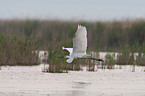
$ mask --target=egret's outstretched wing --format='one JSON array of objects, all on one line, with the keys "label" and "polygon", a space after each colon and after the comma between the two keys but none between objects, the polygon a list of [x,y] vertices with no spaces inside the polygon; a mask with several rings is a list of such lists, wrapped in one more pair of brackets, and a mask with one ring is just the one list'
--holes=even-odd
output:
[{"label": "egret's outstretched wing", "polygon": [[70,54],[69,55],[70,57],[73,51],[73,48],[68,48],[62,47],[63,51],[64,49],[68,51],[69,51]]},{"label": "egret's outstretched wing", "polygon": [[78,28],[76,32],[74,37],[73,38],[73,52],[76,53],[86,53],[87,45],[87,32],[86,27],[79,25],[78,24]]}]

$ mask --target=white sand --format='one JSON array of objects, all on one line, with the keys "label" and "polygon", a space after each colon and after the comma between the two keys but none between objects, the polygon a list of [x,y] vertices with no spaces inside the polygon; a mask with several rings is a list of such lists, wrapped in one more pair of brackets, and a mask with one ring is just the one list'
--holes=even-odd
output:
[{"label": "white sand", "polygon": [[25,67],[21,67],[15,66],[17,67],[12,67],[6,66],[8,67],[2,67],[2,70],[0,70],[0,96],[145,96],[145,67],[137,67],[136,65],[136,72],[132,72],[132,67],[128,66],[123,66],[122,69],[106,70],[99,70],[96,72],[77,71],[73,72],[56,74],[58,73],[41,73],[42,69],[41,68],[42,66]]}]

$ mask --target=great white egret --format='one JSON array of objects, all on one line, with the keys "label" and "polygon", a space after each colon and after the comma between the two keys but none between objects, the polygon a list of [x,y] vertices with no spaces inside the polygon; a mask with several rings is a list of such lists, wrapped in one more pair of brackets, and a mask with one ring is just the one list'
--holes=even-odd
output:
[{"label": "great white egret", "polygon": [[85,26],[78,25],[78,28],[73,38],[73,48],[68,48],[62,47],[63,51],[64,49],[68,51],[69,51],[70,54],[68,54],[70,55],[65,57],[70,59],[67,59],[67,63],[71,63],[74,59],[91,59],[99,61],[104,61],[101,59],[92,58],[91,55],[87,54],[86,55],[87,43],[87,31]]}]

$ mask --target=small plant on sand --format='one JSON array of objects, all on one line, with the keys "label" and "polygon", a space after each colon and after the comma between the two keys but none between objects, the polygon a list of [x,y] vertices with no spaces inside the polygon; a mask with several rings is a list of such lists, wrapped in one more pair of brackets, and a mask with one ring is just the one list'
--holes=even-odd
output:
[{"label": "small plant on sand", "polygon": [[135,62],[133,65],[132,72],[135,72],[135,64],[136,66]]},{"label": "small plant on sand", "polygon": [[108,54],[105,56],[105,64],[107,67],[107,69],[114,69],[115,61],[115,54],[112,55]]},{"label": "small plant on sand", "polygon": [[65,70],[67,73],[67,68],[66,59],[64,58],[60,58],[65,55],[65,52],[60,48],[56,49],[54,53],[52,50],[49,50],[49,60],[48,61],[49,65],[48,72],[53,73],[63,73]]},{"label": "small plant on sand", "polygon": [[93,60],[89,60],[89,67],[88,71],[95,71],[95,61]]},{"label": "small plant on sand", "polygon": [[134,62],[134,52],[132,48],[128,47],[124,46],[126,47],[123,47],[121,51],[120,52],[120,53],[117,57],[116,64],[121,65],[132,65]]},{"label": "small plant on sand", "polygon": [[145,42],[144,42],[140,49],[138,53],[138,56],[136,58],[137,65],[145,66],[145,48],[144,50],[145,46]]},{"label": "small plant on sand", "polygon": [[66,41],[57,42],[56,41],[54,45],[54,43],[50,43],[50,45],[48,49],[49,56],[48,59],[49,68],[48,68],[47,72],[54,73],[60,73],[67,72],[69,68],[68,69],[69,64],[67,64],[66,59],[68,59],[64,57],[67,55],[69,55],[69,52],[64,50],[62,50],[62,46],[65,45],[69,46],[70,45],[69,41],[70,42],[69,40],[64,40]]}]

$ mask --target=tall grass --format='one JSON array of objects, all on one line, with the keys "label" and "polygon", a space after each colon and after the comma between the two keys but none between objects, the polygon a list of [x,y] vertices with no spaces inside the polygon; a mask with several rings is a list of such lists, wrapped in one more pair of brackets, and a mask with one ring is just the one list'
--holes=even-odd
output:
[{"label": "tall grass", "polygon": [[[118,56],[117,62],[116,60],[117,64],[133,64],[134,60],[133,54],[136,52],[140,53],[139,54],[136,60],[136,64],[139,65],[145,65],[145,59],[144,61],[145,53],[144,49],[145,45],[145,33],[144,35],[145,29],[145,19],[140,19],[142,20],[135,20],[113,21],[108,21],[104,22],[98,21],[94,22],[76,21],[66,21],[44,20],[0,20],[0,64],[5,65],[13,65],[17,64],[20,65],[27,64],[25,65],[34,64],[38,64],[38,59],[37,54],[31,52],[37,49],[47,49],[50,53],[54,53],[54,49],[56,49],[56,43],[59,48],[60,51],[60,46],[71,47],[72,47],[72,39],[77,28],[77,25],[80,24],[87,27],[88,35],[88,50],[86,51],[93,51],[97,50],[102,51],[109,51],[118,52],[122,53]],[[92,70],[94,62],[85,60],[74,61],[74,64],[66,66],[64,67],[65,63],[64,62],[60,63],[59,62],[59,58],[55,57],[59,54],[64,54],[57,50],[55,54],[57,54],[49,57],[50,63],[51,61],[52,66],[59,63],[60,64],[56,67],[56,65],[53,69],[49,69],[53,72],[53,70],[57,69],[57,67],[61,67],[68,68],[75,70],[79,70],[82,63],[86,62],[90,64],[90,69],[88,70]],[[114,62],[113,58],[111,61],[112,57],[106,56],[108,64],[110,64],[109,62]],[[77,63],[78,63],[78,65],[74,65]],[[124,48],[121,46],[125,46]],[[61,70],[58,71],[61,72]],[[112,50],[109,49],[111,48]]]},{"label": "tall grass", "polygon": [[34,52],[33,52],[35,49],[35,44],[36,44],[35,40],[30,39],[32,38],[27,38],[25,37],[21,34],[16,34],[10,35],[1,33],[0,36],[0,64],[3,65],[12,65],[10,66],[17,65],[33,65],[38,64],[38,54],[37,54]]},{"label": "tall grass", "polygon": [[[145,21],[144,19],[142,20],[134,20],[114,21],[108,21],[104,22],[98,21],[94,22],[76,21],[65,21],[45,20],[0,20],[0,33],[9,34],[23,33],[26,37],[31,37],[39,40],[41,46],[39,46],[39,49],[46,49],[56,43],[61,42],[68,40],[71,40],[77,28],[77,25],[80,24],[87,27],[88,35],[88,49],[89,51],[93,51],[99,49],[101,50],[99,51],[109,51],[109,48],[113,48],[112,52],[113,51],[118,51],[120,50],[122,46],[130,46],[136,42],[137,40],[140,47],[141,46],[142,46],[145,41],[145,33],[144,35],[145,29]],[[134,50],[137,51],[139,50]]]}]

